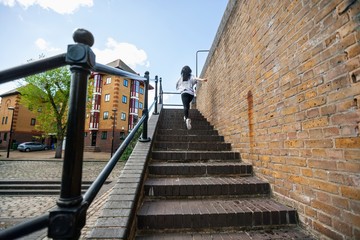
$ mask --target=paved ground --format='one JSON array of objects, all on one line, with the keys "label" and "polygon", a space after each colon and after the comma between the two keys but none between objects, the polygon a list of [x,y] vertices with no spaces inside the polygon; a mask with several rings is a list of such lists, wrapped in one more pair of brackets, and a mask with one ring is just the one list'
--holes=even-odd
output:
[{"label": "paved ground", "polygon": [[[11,151],[7,159],[7,151],[0,151],[0,180],[61,180],[62,160],[54,158],[56,152],[52,151],[27,152]],[[24,220],[46,213],[49,209],[55,206],[58,196],[0,196],[0,229],[6,228]],[[100,213],[110,191],[124,164],[123,162],[119,162],[108,179],[113,182],[104,186],[89,209],[87,215],[87,223],[83,230],[81,239],[85,239],[91,228],[96,223],[96,218]],[[110,153],[103,153],[101,152],[93,153],[84,152],[83,179],[93,181],[100,172],[110,158]],[[46,231],[41,231],[23,239],[47,239],[46,235]]]},{"label": "paved ground", "polygon": [[[55,152],[54,150],[42,151],[26,152],[22,152],[15,150],[11,150],[9,153],[9,158],[7,158],[7,151],[5,150],[0,150],[0,160],[57,160],[59,159],[55,159]],[[97,160],[102,160],[106,161],[110,159],[110,153],[100,152],[85,152],[84,155],[84,160],[86,161]]]}]

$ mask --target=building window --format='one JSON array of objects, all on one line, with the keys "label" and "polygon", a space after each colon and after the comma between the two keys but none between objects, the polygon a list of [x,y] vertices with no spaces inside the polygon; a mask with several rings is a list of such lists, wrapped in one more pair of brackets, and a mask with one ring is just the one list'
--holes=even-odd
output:
[{"label": "building window", "polygon": [[31,118],[31,123],[30,124],[31,126],[35,126],[36,122],[36,119],[35,118]]},{"label": "building window", "polygon": [[121,120],[126,120],[126,113],[122,112],[121,115]]},{"label": "building window", "polygon": [[125,87],[128,87],[128,80],[126,79],[124,79],[123,84]]},{"label": "building window", "polygon": [[139,109],[139,102],[136,98],[135,103],[135,108],[138,109]]},{"label": "building window", "polygon": [[106,80],[106,84],[111,84],[111,77],[108,77]]},{"label": "building window", "polygon": [[4,133],[4,135],[3,140],[6,141],[7,139],[7,133]]},{"label": "building window", "polygon": [[5,119],[5,123],[6,125],[8,121],[8,117],[6,115]]},{"label": "building window", "polygon": [[88,133],[86,132],[84,132],[84,137],[87,137]]},{"label": "building window", "polygon": [[110,94],[105,94],[105,102],[109,102],[110,100]]},{"label": "building window", "polygon": [[124,96],[123,94],[122,99],[122,103],[127,103],[127,96]]},{"label": "building window", "polygon": [[139,109],[143,109],[143,105],[140,101],[139,104]]},{"label": "building window", "polygon": [[101,139],[107,139],[107,132],[105,131],[104,130],[101,134]]},{"label": "building window", "polygon": [[140,94],[144,94],[144,89],[140,87],[140,91],[139,89]]},{"label": "building window", "polygon": [[5,122],[5,117],[3,117],[2,120],[2,124],[6,123]]},{"label": "building window", "polygon": [[103,118],[104,120],[109,118],[109,112],[107,111],[106,110],[103,114]]}]

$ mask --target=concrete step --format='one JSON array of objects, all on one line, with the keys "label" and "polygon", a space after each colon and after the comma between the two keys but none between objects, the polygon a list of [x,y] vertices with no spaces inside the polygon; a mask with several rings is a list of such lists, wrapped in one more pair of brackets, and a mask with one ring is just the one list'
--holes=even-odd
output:
[{"label": "concrete step", "polygon": [[[61,181],[45,181],[23,180],[0,180],[0,195],[59,195],[61,188]],[[83,193],[87,192],[86,191],[92,183],[91,181],[83,181],[81,188]],[[106,181],[105,184],[111,183],[111,181]]]},{"label": "concrete step", "polygon": [[295,210],[278,203],[268,198],[256,198],[254,199],[201,199],[195,200],[191,199],[183,200],[155,200],[146,199],[138,213],[138,228],[142,230],[152,229],[150,230],[176,229],[196,231],[209,229],[210,228],[219,230],[229,228],[234,228],[238,229],[271,226],[273,227],[285,225],[293,225],[298,223],[298,217]]},{"label": "concrete step", "polygon": [[158,176],[177,176],[181,175],[190,176],[205,176],[222,175],[226,175],[247,176],[252,175],[252,166],[253,165],[239,162],[222,161],[216,162],[180,162],[158,162],[152,161],[148,167],[150,176],[154,175]]},{"label": "concrete step", "polygon": [[153,198],[160,197],[176,197],[180,198],[189,197],[203,198],[210,197],[219,197],[221,196],[242,198],[249,197],[257,197],[261,196],[264,197],[270,195],[270,185],[266,182],[254,177],[195,177],[179,178],[175,177],[173,178],[151,178],[146,180],[144,187],[145,195]]},{"label": "concrete step", "polygon": [[200,151],[230,151],[231,149],[231,144],[220,142],[190,142],[155,142],[154,145],[154,149],[159,150],[186,150],[195,151],[193,150]]},{"label": "concrete step", "polygon": [[101,149],[97,146],[84,146],[84,152],[101,152]]},{"label": "concrete step", "polygon": [[218,135],[218,131],[216,130],[198,130],[194,129],[190,131],[186,129],[160,129],[160,127],[157,131],[157,134],[162,135],[172,135],[170,136],[179,135],[206,135],[204,136],[213,135]]},{"label": "concrete step", "polygon": [[189,130],[187,130],[186,125],[184,121],[174,121],[168,120],[167,122],[161,123],[160,124],[158,129],[167,130],[185,130],[191,132],[201,130],[205,130],[212,131],[214,130],[213,126],[212,126],[206,122],[193,120],[192,119],[191,124],[192,128]]},{"label": "concrete step", "polygon": [[[5,190],[0,190],[0,197],[1,195],[6,196],[4,195],[11,196],[15,196],[36,195],[59,195],[60,193],[60,189],[3,189]],[[82,189],[81,192],[83,194],[85,193],[87,189]]]},{"label": "concrete step", "polygon": [[161,151],[155,150],[151,152],[152,159],[159,160],[169,160],[167,161],[176,160],[186,161],[189,160],[195,160],[199,161],[208,160],[239,160],[240,163],[240,155],[238,152],[228,151]]},{"label": "concrete step", "polygon": [[[184,115],[184,110],[182,109],[164,109],[162,110],[163,112],[162,119],[173,118],[179,118],[183,119]],[[204,118],[202,114],[196,109],[189,109],[189,117],[194,118]]]},{"label": "concrete step", "polygon": [[295,226],[289,227],[284,227],[280,229],[269,229],[247,230],[238,231],[229,229],[221,232],[217,231],[211,232],[195,232],[181,233],[175,232],[169,233],[145,233],[136,237],[136,240],[195,240],[193,239],[200,240],[218,239],[239,240],[269,240],[273,239],[280,240],[315,240],[312,236],[299,227]]},{"label": "concrete step", "polygon": [[192,142],[206,142],[210,143],[211,142],[224,142],[224,138],[222,136],[214,135],[163,135],[157,134],[155,138],[155,141],[170,142]]},{"label": "concrete step", "polygon": [[[161,121],[162,120],[171,120],[184,121],[184,112],[180,112],[176,113],[166,114],[162,115]],[[194,119],[199,120],[206,121],[206,119],[201,113],[196,110],[194,111],[189,111],[189,117],[190,119]]]}]

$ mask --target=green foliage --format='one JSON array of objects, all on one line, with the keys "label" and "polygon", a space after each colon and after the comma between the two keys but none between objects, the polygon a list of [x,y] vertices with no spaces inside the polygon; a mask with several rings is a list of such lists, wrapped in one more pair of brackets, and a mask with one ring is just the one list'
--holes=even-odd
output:
[{"label": "green foliage", "polygon": [[63,140],[66,131],[68,103],[70,88],[71,74],[68,67],[62,67],[31,76],[25,78],[26,85],[18,89],[21,94],[21,103],[37,115],[36,129],[43,132],[45,135],[51,133],[56,133],[58,140]]},{"label": "green foliage", "polygon": [[126,148],[120,159],[122,161],[127,161],[133,150],[136,144],[137,144],[141,134],[142,134],[142,132],[143,126],[141,126],[135,134],[134,137],[130,143]]}]

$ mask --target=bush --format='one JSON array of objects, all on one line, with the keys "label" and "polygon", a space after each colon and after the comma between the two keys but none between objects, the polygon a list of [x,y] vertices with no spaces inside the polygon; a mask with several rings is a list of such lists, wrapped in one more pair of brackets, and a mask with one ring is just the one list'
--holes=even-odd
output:
[{"label": "bush", "polygon": [[127,161],[132,152],[140,137],[140,136],[142,133],[143,126],[141,126],[135,134],[134,137],[130,143],[126,148],[120,159],[122,161]]}]

